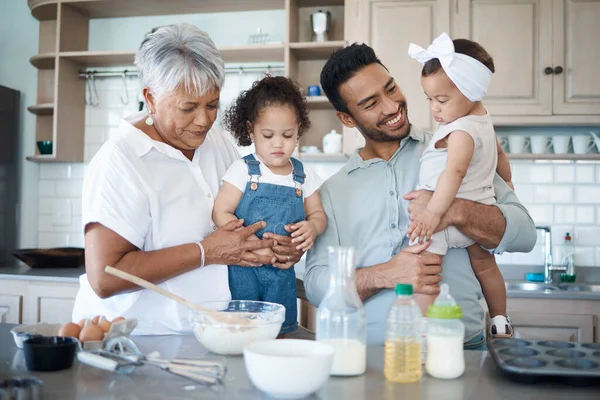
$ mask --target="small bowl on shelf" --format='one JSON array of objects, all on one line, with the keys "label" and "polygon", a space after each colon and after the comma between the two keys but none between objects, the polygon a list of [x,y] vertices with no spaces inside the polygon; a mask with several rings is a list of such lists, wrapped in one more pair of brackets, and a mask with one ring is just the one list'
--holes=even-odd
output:
[{"label": "small bowl on shelf", "polygon": [[53,142],[51,141],[45,140],[43,141],[37,141],[37,146],[40,154],[43,155],[49,155],[53,154]]},{"label": "small bowl on shelf", "polygon": [[[230,314],[232,323],[228,323],[227,319],[216,321],[206,312],[191,309],[191,322],[196,339],[207,349],[214,353],[224,355],[237,355],[242,354],[245,346],[254,342],[273,339],[278,335],[285,317],[285,306],[268,302],[258,301],[232,300],[200,303],[199,305],[210,310],[218,311],[225,315]],[[239,324],[239,317],[245,318],[249,324]]]},{"label": "small bowl on shelf", "polygon": [[71,368],[79,341],[71,337],[49,336],[34,336],[23,341],[23,348],[25,356],[26,365],[29,370],[38,371],[56,371]]}]

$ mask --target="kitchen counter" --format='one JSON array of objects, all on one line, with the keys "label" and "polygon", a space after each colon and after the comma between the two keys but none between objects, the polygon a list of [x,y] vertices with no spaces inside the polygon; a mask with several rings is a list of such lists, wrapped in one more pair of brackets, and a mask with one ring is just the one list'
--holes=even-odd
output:
[{"label": "kitchen counter", "polygon": [[[223,357],[229,371],[224,383],[221,387],[208,388],[196,385],[191,381],[168,373],[152,366],[140,367],[130,375],[122,375],[97,369],[75,361],[72,369],[50,373],[30,372],[26,370],[22,351],[15,346],[9,331],[12,325],[0,324],[0,378],[33,375],[44,381],[44,400],[59,399],[196,399],[200,398],[252,399],[269,399],[249,382],[242,357]],[[460,379],[446,381],[424,376],[419,384],[397,384],[386,382],[383,373],[383,347],[368,347],[367,372],[360,377],[346,378],[330,378],[327,385],[310,399],[412,399],[451,400],[478,399],[495,400],[542,399],[547,400],[568,398],[572,400],[585,399],[597,399],[599,387],[575,387],[557,384],[542,384],[530,385],[514,383],[500,373],[488,352],[465,351],[466,371]],[[192,359],[208,354],[193,336],[139,336],[133,338],[144,354],[157,349],[164,358],[186,357]]]},{"label": "kitchen counter", "polygon": [[83,266],[76,268],[31,268],[23,264],[16,266],[8,266],[0,267],[0,280],[27,280],[34,281],[57,282],[64,282],[79,283],[79,276],[85,273],[85,267]]}]

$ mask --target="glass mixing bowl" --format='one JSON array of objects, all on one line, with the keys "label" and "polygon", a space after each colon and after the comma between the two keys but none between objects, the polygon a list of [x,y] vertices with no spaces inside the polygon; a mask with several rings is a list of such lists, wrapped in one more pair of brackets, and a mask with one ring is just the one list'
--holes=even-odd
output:
[{"label": "glass mixing bowl", "polygon": [[232,316],[241,317],[248,321],[248,325],[236,323],[235,318],[231,318],[232,322],[228,322],[226,317],[224,321],[216,321],[206,312],[195,310],[190,310],[190,318],[194,334],[198,341],[211,352],[223,355],[235,355],[242,354],[245,346],[250,343],[276,338],[280,330],[285,317],[285,307],[279,304],[259,301],[237,300],[229,301],[205,302],[198,305],[208,309],[228,313]]}]

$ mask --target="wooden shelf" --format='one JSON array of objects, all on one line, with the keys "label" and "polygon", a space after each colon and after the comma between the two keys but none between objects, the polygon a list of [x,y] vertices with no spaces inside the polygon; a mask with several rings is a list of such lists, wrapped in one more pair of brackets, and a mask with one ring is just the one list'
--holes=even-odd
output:
[{"label": "wooden shelf", "polygon": [[56,53],[41,53],[36,55],[35,55],[30,58],[30,63],[35,67],[39,69],[54,69],[56,60]]},{"label": "wooden shelf", "polygon": [[41,103],[43,104],[38,104],[28,107],[28,111],[36,115],[52,115],[54,111],[54,104],[52,103]]},{"label": "wooden shelf", "polygon": [[299,159],[304,162],[345,162],[348,160],[348,156],[342,153],[299,153]]},{"label": "wooden shelf", "polygon": [[84,67],[124,66],[133,65],[134,61],[135,51],[81,51],[79,52],[62,52],[58,54],[60,58],[68,59],[82,65]]},{"label": "wooden shelf", "polygon": [[314,109],[333,109],[333,107],[326,96],[307,96],[306,98],[309,108]]},{"label": "wooden shelf", "polygon": [[295,42],[289,43],[290,48],[298,60],[323,59],[328,59],[333,51],[344,48],[345,44],[345,41],[341,40],[340,41],[318,42]]},{"label": "wooden shelf", "polygon": [[531,116],[527,115],[519,116],[502,116],[492,115],[492,121],[495,126],[587,126],[600,124],[600,114],[595,115],[549,115]]},{"label": "wooden shelf", "polygon": [[343,6],[344,4],[344,0],[297,0],[297,3],[298,7],[315,7],[336,6]]},{"label": "wooden shelf", "polygon": [[46,163],[50,163],[63,162],[61,161],[56,159],[54,155],[35,155],[33,156],[28,156],[27,155],[26,160],[33,162]]},{"label": "wooden shelf", "polygon": [[[284,9],[285,0],[171,0],[167,1],[163,0],[62,0],[61,3],[70,5],[91,18],[105,18],[162,15],[244,11]],[[39,20],[56,19],[56,5],[59,0],[28,0],[32,15]],[[319,2],[302,0],[301,3],[315,4]],[[334,2],[343,4],[343,0],[337,0]],[[54,18],[48,18],[52,13],[54,9]],[[333,0],[326,0],[326,2],[333,2]]]},{"label": "wooden shelf", "polygon": [[260,44],[236,46],[225,46],[217,47],[225,63],[263,62],[271,61],[284,62],[284,45],[280,43],[278,44]]},{"label": "wooden shelf", "polygon": [[579,160],[600,161],[600,153],[576,154],[569,153],[565,154],[541,154],[523,153],[518,154],[507,154],[509,159],[518,160],[566,160],[577,161]]}]

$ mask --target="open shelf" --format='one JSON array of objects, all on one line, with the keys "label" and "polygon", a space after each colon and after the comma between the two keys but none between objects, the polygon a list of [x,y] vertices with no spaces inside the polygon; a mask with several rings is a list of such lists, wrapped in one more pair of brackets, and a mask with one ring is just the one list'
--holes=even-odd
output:
[{"label": "open shelf", "polygon": [[82,65],[82,66],[86,67],[117,66],[133,65],[135,53],[135,51],[80,51],[76,52],[62,52],[58,54],[61,59],[68,59]]},{"label": "open shelf", "polygon": [[315,7],[336,6],[343,6],[344,4],[344,0],[297,0],[298,7]]},{"label": "open shelf", "polygon": [[304,162],[345,162],[348,160],[348,156],[342,153],[299,153],[299,159]]},{"label": "open shelf", "polygon": [[52,115],[54,111],[54,104],[52,103],[41,103],[43,104],[38,104],[28,107],[28,111],[36,115]]},{"label": "open shelf", "polygon": [[56,53],[40,53],[30,58],[30,63],[35,67],[39,69],[55,69]]},{"label": "open shelf", "polygon": [[[68,4],[91,18],[105,18],[180,14],[225,12],[282,9],[285,5],[285,0],[171,0],[167,1],[163,0],[62,0],[61,4]],[[33,16],[39,20],[50,19],[47,15],[51,15],[54,9],[54,20],[56,16],[56,5],[59,0],[28,0]],[[318,0],[310,2],[304,0],[300,2],[318,3]],[[336,0],[337,4],[344,1]],[[333,0],[325,0],[330,2]]]},{"label": "open shelf", "polygon": [[518,154],[507,154],[508,158],[515,160],[570,160],[574,161],[581,160],[600,161],[600,153],[576,154],[569,153],[565,154],[541,154],[523,153]]},{"label": "open shelf", "polygon": [[326,96],[307,96],[306,99],[308,106],[312,109],[332,109],[333,107]]},{"label": "open shelf", "polygon": [[271,61],[284,62],[284,45],[280,43],[278,44],[260,44],[236,46],[225,46],[217,47],[225,63],[263,62]]},{"label": "open shelf", "polygon": [[33,156],[28,156],[27,155],[26,160],[33,162],[46,163],[56,162],[60,162],[62,161],[56,159],[54,155],[35,155]]},{"label": "open shelf", "polygon": [[344,47],[345,45],[345,41],[341,40],[339,41],[317,42],[293,42],[289,44],[291,50],[298,60],[324,59],[328,59],[333,52]]}]

